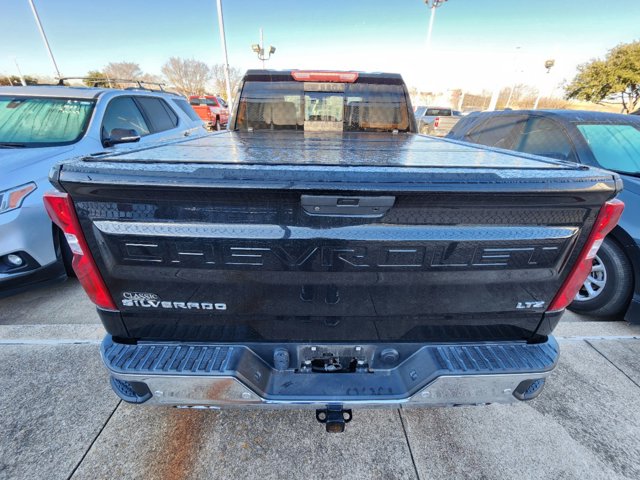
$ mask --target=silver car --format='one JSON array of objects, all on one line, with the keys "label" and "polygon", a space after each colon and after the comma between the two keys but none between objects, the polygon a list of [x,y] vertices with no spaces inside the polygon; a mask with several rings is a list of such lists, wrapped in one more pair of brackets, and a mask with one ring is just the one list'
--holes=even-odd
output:
[{"label": "silver car", "polygon": [[0,296],[14,291],[20,287],[71,274],[69,250],[63,235],[52,223],[44,209],[42,195],[53,188],[47,179],[51,166],[66,159],[111,150],[125,149],[137,145],[194,135],[206,135],[204,124],[184,97],[165,92],[140,89],[121,90],[59,86],[28,86],[24,87],[0,87]]}]

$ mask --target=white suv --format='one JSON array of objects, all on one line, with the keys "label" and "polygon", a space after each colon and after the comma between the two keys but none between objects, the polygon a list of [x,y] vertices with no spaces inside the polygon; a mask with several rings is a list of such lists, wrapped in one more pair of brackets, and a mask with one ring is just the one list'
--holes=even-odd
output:
[{"label": "white suv", "polygon": [[116,89],[57,86],[29,86],[25,87],[0,87],[0,209],[0,296],[25,285],[63,276],[67,272],[71,273],[68,250],[64,237],[51,222],[43,206],[42,194],[53,188],[48,180],[49,169],[56,163],[70,158],[160,141],[207,134],[203,123],[184,97],[166,92],[141,89]]}]

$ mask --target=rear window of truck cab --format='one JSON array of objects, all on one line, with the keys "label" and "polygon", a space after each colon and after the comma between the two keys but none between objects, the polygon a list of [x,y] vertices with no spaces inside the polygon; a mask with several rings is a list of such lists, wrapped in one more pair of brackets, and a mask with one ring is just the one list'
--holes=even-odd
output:
[{"label": "rear window of truck cab", "polygon": [[246,81],[241,93],[235,127],[241,130],[268,130],[333,131],[409,132],[410,128],[408,113],[408,105],[404,89],[401,85],[362,83],[345,83],[282,81],[276,82],[254,81]]},{"label": "rear window of truck cab", "polygon": [[453,114],[451,109],[441,108],[428,108],[424,114],[424,116],[452,116]]}]

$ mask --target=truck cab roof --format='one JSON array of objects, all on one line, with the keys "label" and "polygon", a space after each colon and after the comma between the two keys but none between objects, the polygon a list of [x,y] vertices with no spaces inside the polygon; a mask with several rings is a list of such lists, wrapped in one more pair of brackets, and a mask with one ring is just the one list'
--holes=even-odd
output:
[{"label": "truck cab roof", "polygon": [[289,81],[294,80],[295,73],[324,74],[336,74],[349,75],[353,74],[356,78],[352,83],[367,83],[382,84],[405,85],[401,75],[397,73],[379,72],[346,71],[334,70],[299,70],[295,69],[277,70],[249,69],[245,74],[244,81]]}]

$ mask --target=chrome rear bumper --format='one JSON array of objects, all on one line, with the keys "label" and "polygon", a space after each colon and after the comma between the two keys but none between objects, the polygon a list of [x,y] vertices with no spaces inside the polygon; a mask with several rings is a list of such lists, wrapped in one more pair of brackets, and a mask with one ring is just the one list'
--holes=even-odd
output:
[{"label": "chrome rear bumper", "polygon": [[[386,365],[380,358],[382,352],[394,346],[386,345],[347,346],[343,345],[290,345],[285,347],[290,355],[289,367],[278,369],[264,354],[284,347],[269,345],[214,345],[165,343],[117,344],[108,336],[102,344],[102,358],[110,372],[114,389],[122,398],[133,403],[200,408],[258,407],[319,409],[336,403],[346,408],[371,407],[417,407],[471,405],[494,403],[509,403],[533,398],[539,394],[546,378],[556,365],[559,353],[557,342],[551,337],[544,343],[531,345],[521,342],[451,345],[394,345],[399,349],[396,361]],[[312,354],[321,354],[329,350],[343,352],[352,350],[361,356],[360,370],[346,373],[318,373],[305,369],[305,360]]]}]

